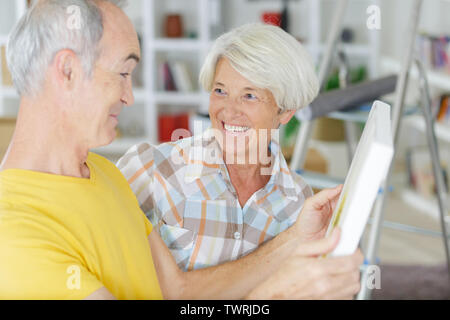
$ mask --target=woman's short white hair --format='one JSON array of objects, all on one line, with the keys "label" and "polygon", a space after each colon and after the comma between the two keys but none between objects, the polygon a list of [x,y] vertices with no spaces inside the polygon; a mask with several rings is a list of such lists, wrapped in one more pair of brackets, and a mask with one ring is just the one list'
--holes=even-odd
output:
[{"label": "woman's short white hair", "polygon": [[236,71],[259,88],[270,90],[281,110],[291,110],[300,109],[310,104],[317,95],[319,90],[319,83],[311,58],[299,41],[278,27],[259,23],[254,23],[241,26],[221,36],[216,40],[203,65],[199,77],[200,85],[210,93],[212,88],[218,61],[222,58],[226,58]]},{"label": "woman's short white hair", "polygon": [[[9,36],[7,48],[7,62],[15,87],[21,96],[33,96],[41,89],[47,69],[57,52],[65,49],[69,49],[75,52],[81,60],[85,73],[90,77],[94,65],[99,55],[98,45],[103,35],[103,20],[101,12],[98,6],[98,1],[108,1],[121,8],[126,4],[124,0],[36,0],[31,7],[19,21]],[[79,24],[70,19],[75,13],[80,17]]]}]

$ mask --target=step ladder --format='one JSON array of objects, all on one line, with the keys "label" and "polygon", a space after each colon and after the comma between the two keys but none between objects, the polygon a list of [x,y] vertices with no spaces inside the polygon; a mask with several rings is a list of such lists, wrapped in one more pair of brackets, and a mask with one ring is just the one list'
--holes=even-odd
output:
[{"label": "step ladder", "polygon": [[[369,220],[371,227],[366,248],[362,248],[366,259],[366,268],[362,268],[361,281],[361,290],[356,299],[371,299],[371,290],[366,285],[368,278],[367,266],[376,264],[376,258],[382,225],[399,230],[424,234],[441,236],[444,242],[445,253],[450,280],[450,265],[449,236],[450,232],[448,211],[447,192],[440,164],[439,151],[434,129],[434,123],[431,112],[431,103],[426,74],[420,63],[416,58],[415,62],[418,66],[420,75],[422,113],[425,118],[427,139],[433,166],[433,171],[436,183],[441,228],[442,232],[438,233],[420,228],[384,221],[384,213],[389,187],[389,182],[393,168],[392,163],[385,182],[383,183],[373,209],[372,216]],[[314,121],[317,117],[326,115],[345,120],[347,141],[349,148],[349,155],[352,155],[351,147],[355,140],[355,132],[346,127],[359,116],[359,120],[365,120],[361,114],[344,112],[340,110],[356,104],[349,105],[334,103],[327,105],[323,95],[331,93],[322,93],[315,101],[322,98],[322,106],[312,103],[308,110],[299,112],[298,117],[302,120],[291,164],[291,169],[299,171],[308,183],[317,188],[326,188],[333,187],[343,182],[342,180],[300,170],[304,165],[308,145],[314,126]],[[399,74],[395,79],[395,99],[392,110],[392,126],[394,149],[397,145],[401,120],[404,115],[404,104],[409,73],[413,60],[416,35],[420,12],[423,0],[413,0],[413,9],[409,20],[410,24],[407,35],[407,40],[402,67]],[[324,55],[320,65],[319,78],[322,90],[329,71],[337,45],[348,0],[339,0],[332,23]],[[366,83],[366,89],[373,85],[372,90],[364,93],[369,100],[376,100],[370,95],[376,90],[387,84],[387,79],[386,81]],[[334,92],[335,95],[342,94],[342,99],[358,103],[359,100],[348,96],[352,88],[347,88]],[[364,88],[359,90],[354,90],[357,96]]]}]

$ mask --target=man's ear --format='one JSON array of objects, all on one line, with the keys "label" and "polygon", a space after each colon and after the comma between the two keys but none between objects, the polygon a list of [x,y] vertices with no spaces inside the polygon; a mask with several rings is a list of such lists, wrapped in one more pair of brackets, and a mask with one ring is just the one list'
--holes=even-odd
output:
[{"label": "man's ear", "polygon": [[65,90],[72,91],[76,85],[77,81],[79,81],[81,74],[81,65],[79,60],[76,54],[71,50],[66,49],[58,52],[55,56],[53,63],[53,68],[55,75],[55,80],[57,81],[59,89]]},{"label": "man's ear", "polygon": [[284,125],[288,123],[290,121],[297,111],[298,110],[284,110],[280,115],[280,124]]}]

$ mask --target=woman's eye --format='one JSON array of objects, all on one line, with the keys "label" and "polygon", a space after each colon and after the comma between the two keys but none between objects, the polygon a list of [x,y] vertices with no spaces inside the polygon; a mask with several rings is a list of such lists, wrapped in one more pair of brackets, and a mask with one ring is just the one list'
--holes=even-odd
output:
[{"label": "woman's eye", "polygon": [[247,94],[243,97],[245,97],[245,99],[250,100],[256,100],[257,98],[255,95],[251,94]]},{"label": "woman's eye", "polygon": [[214,89],[214,92],[219,95],[224,95],[225,93],[222,89],[218,88]]},{"label": "woman's eye", "polygon": [[122,73],[120,75],[124,78],[126,78],[131,74],[127,73]]}]

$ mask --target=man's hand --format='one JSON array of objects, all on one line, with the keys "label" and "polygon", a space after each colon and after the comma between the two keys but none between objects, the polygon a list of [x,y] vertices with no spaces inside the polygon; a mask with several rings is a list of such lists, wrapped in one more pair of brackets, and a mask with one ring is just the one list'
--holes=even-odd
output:
[{"label": "man's hand", "polygon": [[331,235],[327,238],[300,244],[294,255],[283,264],[281,268],[264,282],[253,290],[247,298],[252,299],[351,299],[360,291],[360,274],[359,267],[363,262],[363,256],[359,249],[351,256],[331,258],[317,258],[317,257],[330,252],[335,248],[339,240],[339,229],[335,229]]},{"label": "man's hand", "polygon": [[325,235],[328,226],[334,210],[337,204],[343,186],[340,185],[332,189],[325,189],[317,194],[307,199],[306,200],[297,220],[294,226],[296,234],[301,241],[306,241],[322,239]]}]

